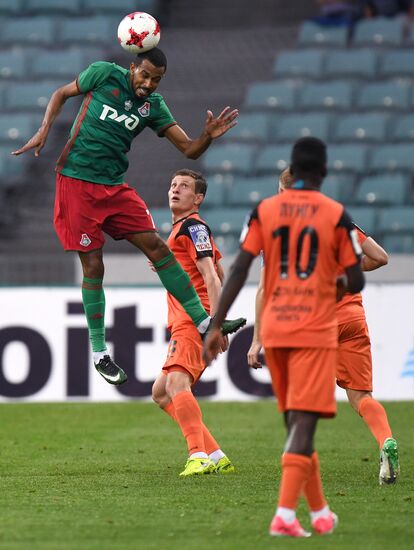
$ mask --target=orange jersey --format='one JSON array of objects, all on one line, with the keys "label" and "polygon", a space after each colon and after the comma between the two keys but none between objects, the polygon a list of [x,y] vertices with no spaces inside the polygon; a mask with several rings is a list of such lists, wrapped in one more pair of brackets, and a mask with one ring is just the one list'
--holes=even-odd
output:
[{"label": "orange jersey", "polygon": [[[208,297],[207,289],[202,276],[197,267],[197,261],[204,257],[211,257],[217,270],[217,264],[222,256],[220,252],[217,248],[212,237],[210,229],[197,213],[193,213],[188,217],[182,219],[173,224],[172,231],[167,241],[168,245],[183,268],[187,273],[205,309],[209,312],[210,308]],[[180,303],[169,293],[167,293],[168,307],[168,327],[170,331],[178,325],[192,323],[190,318]]]},{"label": "orange jersey", "polygon": [[[361,293],[351,294],[348,293],[344,295],[341,301],[337,302],[337,316],[339,325],[353,321],[365,319],[365,312]],[[356,226],[359,243],[362,245],[368,237],[361,229]]]},{"label": "orange jersey", "polygon": [[241,238],[243,250],[256,256],[263,250],[266,263],[264,289],[264,304],[261,320],[261,340],[264,347],[304,347],[336,348],[338,344],[337,335],[336,300],[336,279],[339,272],[359,262],[360,247],[352,221],[342,205],[317,191],[292,188],[262,201],[252,213]]}]

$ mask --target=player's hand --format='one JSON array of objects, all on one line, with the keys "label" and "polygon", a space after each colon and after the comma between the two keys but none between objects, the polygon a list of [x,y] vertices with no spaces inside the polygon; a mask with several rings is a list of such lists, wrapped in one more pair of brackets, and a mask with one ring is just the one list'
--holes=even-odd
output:
[{"label": "player's hand", "polygon": [[220,342],[220,352],[218,353],[222,353],[228,350],[229,344],[228,336],[226,334],[225,336],[221,335]]},{"label": "player's hand", "polygon": [[220,328],[210,329],[204,341],[203,352],[203,360],[207,366],[216,358],[220,351],[220,345],[222,336]]},{"label": "player's hand", "polygon": [[236,109],[230,111],[230,107],[228,105],[220,114],[218,117],[214,117],[212,111],[208,110],[207,113],[207,118],[205,124],[205,131],[211,139],[214,139],[220,137],[237,124],[237,118],[239,114],[238,110]]},{"label": "player's hand", "polygon": [[38,157],[46,142],[49,130],[45,128],[40,128],[28,142],[24,146],[17,150],[12,152],[11,155],[17,156],[31,149],[35,149],[34,156]]},{"label": "player's hand", "polygon": [[347,279],[346,275],[342,275],[336,278],[336,300],[337,302],[341,301],[344,295],[346,294],[347,290]]},{"label": "player's hand", "polygon": [[258,361],[258,356],[262,348],[262,346],[260,341],[252,341],[252,342],[247,354],[248,365],[252,368],[257,369],[262,368],[262,364]]}]

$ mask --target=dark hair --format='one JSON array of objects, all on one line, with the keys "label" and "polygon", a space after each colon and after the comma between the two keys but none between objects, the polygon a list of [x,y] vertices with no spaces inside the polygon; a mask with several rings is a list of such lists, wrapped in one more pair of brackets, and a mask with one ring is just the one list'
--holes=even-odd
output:
[{"label": "dark hair", "polygon": [[291,172],[295,178],[315,178],[322,179],[326,176],[327,152],[326,144],[320,139],[313,137],[305,137],[296,141],[293,147],[291,157]]},{"label": "dark hair", "polygon": [[206,195],[208,185],[206,180],[202,174],[198,172],[194,171],[190,169],[180,169],[173,174],[172,178],[179,175],[185,176],[189,176],[195,180],[195,193],[198,194]]},{"label": "dark hair", "polygon": [[167,59],[164,53],[161,49],[155,47],[143,53],[137,54],[136,59],[135,65],[138,66],[146,59],[153,65],[156,67],[163,67],[167,70]]}]

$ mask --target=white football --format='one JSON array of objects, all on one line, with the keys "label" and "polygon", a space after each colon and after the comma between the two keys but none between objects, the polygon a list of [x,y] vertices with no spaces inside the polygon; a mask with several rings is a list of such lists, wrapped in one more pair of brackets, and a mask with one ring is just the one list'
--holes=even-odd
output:
[{"label": "white football", "polygon": [[118,27],[118,40],[122,48],[130,53],[137,54],[145,52],[157,46],[160,39],[160,27],[156,19],[149,14],[142,12],[134,12],[124,17]]}]

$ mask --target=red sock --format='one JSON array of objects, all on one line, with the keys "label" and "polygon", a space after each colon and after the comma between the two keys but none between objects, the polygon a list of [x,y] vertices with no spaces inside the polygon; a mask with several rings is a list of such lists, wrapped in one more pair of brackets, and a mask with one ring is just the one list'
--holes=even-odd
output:
[{"label": "red sock", "polygon": [[312,460],[310,457],[303,455],[291,453],[284,453],[282,456],[282,477],[279,492],[279,497],[278,506],[295,510],[297,507],[300,496],[309,477],[312,466]]},{"label": "red sock", "polygon": [[175,411],[176,419],[187,442],[189,455],[198,452],[206,452],[205,448],[202,423],[202,415],[201,410],[193,394],[189,391],[182,391],[174,396],[172,399],[172,403]]},{"label": "red sock", "polygon": [[386,411],[380,403],[371,397],[366,396],[362,399],[359,404],[358,412],[365,422],[378,443],[379,447],[382,448],[384,441],[388,438],[392,437],[392,433],[388,421]]},{"label": "red sock", "polygon": [[324,496],[320,472],[320,467],[319,458],[316,450],[311,457],[312,464],[311,467],[310,475],[304,487],[304,492],[310,511],[318,511],[325,507],[327,504],[326,500]]},{"label": "red sock", "polygon": [[177,421],[174,405],[173,404],[171,400],[163,410],[175,421]]}]

